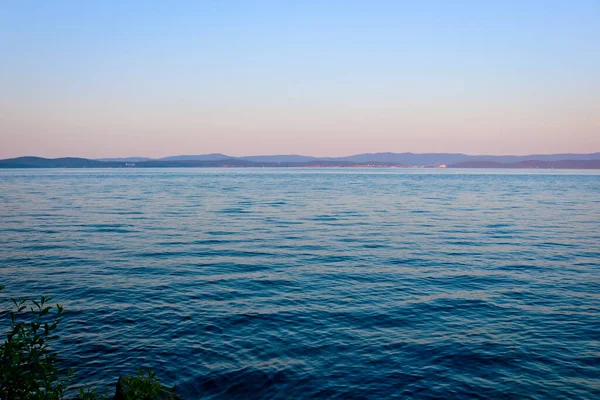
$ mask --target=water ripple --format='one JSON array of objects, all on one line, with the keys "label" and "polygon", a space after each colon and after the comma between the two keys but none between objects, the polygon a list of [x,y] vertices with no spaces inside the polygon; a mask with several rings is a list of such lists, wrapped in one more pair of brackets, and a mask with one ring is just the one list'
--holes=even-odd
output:
[{"label": "water ripple", "polygon": [[597,200],[600,175],[594,172],[374,170],[270,170],[179,169],[173,170],[36,170],[0,172],[0,269],[7,296],[51,295],[69,310],[57,348],[66,355],[64,365],[78,369],[78,380],[105,386],[114,384],[117,376],[151,366],[167,385],[175,385],[187,399],[438,398],[600,399],[600,204]]}]

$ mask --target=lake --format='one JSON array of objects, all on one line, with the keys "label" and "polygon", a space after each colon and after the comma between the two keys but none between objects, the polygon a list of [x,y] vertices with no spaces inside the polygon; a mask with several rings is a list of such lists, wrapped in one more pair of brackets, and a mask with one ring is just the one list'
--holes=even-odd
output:
[{"label": "lake", "polygon": [[186,399],[268,398],[293,399],[467,398],[600,399],[600,171],[385,169],[175,169],[0,170],[0,283],[7,285],[2,297],[49,295],[70,311],[60,329],[62,337],[58,347],[65,365],[77,369],[77,379],[100,387],[113,386],[119,375],[135,373],[137,367],[151,367],[165,384],[176,385]]}]

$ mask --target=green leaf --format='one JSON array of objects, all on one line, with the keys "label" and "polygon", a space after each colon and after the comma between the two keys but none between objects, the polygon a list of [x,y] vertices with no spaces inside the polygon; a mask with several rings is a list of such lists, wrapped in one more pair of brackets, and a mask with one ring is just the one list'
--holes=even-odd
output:
[{"label": "green leaf", "polygon": [[40,317],[44,316],[46,314],[50,311],[51,307],[47,307],[45,308],[44,308],[40,311],[39,316]]}]

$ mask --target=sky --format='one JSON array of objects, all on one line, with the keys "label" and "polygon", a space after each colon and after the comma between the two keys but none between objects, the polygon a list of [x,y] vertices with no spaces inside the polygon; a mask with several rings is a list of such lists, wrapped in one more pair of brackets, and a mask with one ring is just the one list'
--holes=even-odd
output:
[{"label": "sky", "polygon": [[339,156],[368,152],[459,152],[469,154],[587,153],[600,151],[600,0],[437,1],[365,0],[291,1],[198,0],[194,1],[55,1],[1,0],[0,5],[0,158],[33,155],[47,157],[77,156],[87,158],[218,153],[233,155],[292,154]]}]

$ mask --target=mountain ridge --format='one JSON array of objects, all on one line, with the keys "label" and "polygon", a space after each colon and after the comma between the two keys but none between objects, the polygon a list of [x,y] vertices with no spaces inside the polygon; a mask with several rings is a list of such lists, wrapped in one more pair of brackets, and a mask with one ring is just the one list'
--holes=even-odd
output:
[{"label": "mountain ridge", "polygon": [[[231,157],[216,159],[170,159],[147,160],[138,162],[118,161],[103,161],[72,157],[49,159],[40,157],[30,156],[0,160],[0,168],[125,168],[129,167],[142,168],[204,167],[236,167],[240,168],[273,167],[352,167],[356,168],[415,167],[482,168],[527,168],[570,169],[600,169],[600,153],[590,153],[586,158],[563,160],[535,160],[529,159],[506,163],[481,159],[444,164],[440,163],[424,165],[376,160],[364,161],[313,159],[306,161],[253,161],[242,158]],[[365,154],[363,158],[369,158]],[[587,155],[579,155],[583,157]]]},{"label": "mountain ridge", "polygon": [[519,162],[531,160],[546,161],[575,160],[591,160],[600,159],[600,152],[592,153],[568,153],[517,155],[469,155],[461,153],[417,153],[407,152],[401,153],[385,152],[377,153],[363,153],[339,157],[318,157],[294,154],[278,155],[232,156],[220,153],[214,153],[194,155],[181,155],[164,157],[155,159],[143,157],[103,158],[96,161],[136,162],[149,161],[213,161],[237,159],[261,163],[268,162],[278,163],[324,161],[346,161],[358,163],[379,162],[424,166],[445,164],[446,165],[474,161],[488,161],[504,163]]}]

